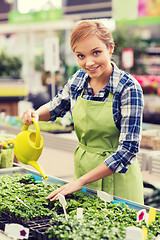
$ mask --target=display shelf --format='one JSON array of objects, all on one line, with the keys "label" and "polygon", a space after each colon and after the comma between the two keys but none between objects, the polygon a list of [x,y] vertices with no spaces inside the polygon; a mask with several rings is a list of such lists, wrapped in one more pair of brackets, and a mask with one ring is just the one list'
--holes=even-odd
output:
[{"label": "display shelf", "polygon": [[[55,157],[60,158],[58,157],[62,158],[62,163],[63,161],[63,155],[60,155],[59,152],[57,153],[54,151],[59,151],[63,153],[70,154],[66,157],[66,161],[62,164],[66,164],[65,162],[69,162],[67,163],[71,165],[71,169],[73,167],[71,163],[72,163],[71,159],[74,161],[72,158],[75,150],[78,144],[78,140],[74,131],[72,133],[58,134],[53,134],[49,133],[41,132],[42,137],[43,135],[44,143],[44,151],[42,156],[41,157],[40,162],[42,167],[47,170],[47,169],[45,165],[45,158],[46,158],[51,161],[54,155],[54,159],[56,166],[54,169],[58,169],[59,163],[56,163],[55,158]],[[156,167],[155,166],[155,161],[153,161],[153,159],[157,151],[153,151],[152,149],[140,148],[140,150],[137,156],[143,174],[144,173],[148,172],[148,174],[152,177],[147,177],[146,173],[144,176],[144,181],[151,183],[154,178],[160,178],[160,169]],[[1,127],[0,125],[0,129],[4,135],[4,133],[17,135],[21,130],[20,128],[14,127]],[[160,126],[155,124],[150,124],[144,123],[143,125],[144,129],[160,129]],[[53,170],[57,177],[58,176],[62,176],[65,178],[66,174],[64,172],[63,175],[60,171],[56,170]],[[155,184],[159,185],[158,184],[158,180],[155,179]],[[156,164],[160,162],[156,160]],[[51,169],[49,173],[52,173]],[[69,179],[72,178],[73,177],[69,177]],[[152,167],[153,165],[153,169],[152,171]],[[58,173],[55,172],[58,171]],[[72,175],[71,172],[70,175]],[[49,160],[48,163],[49,165]]]},{"label": "display shelf", "polygon": [[160,176],[158,176],[149,172],[150,171],[142,171],[143,178],[144,182],[146,182],[150,184],[151,184],[157,188],[159,188],[160,190]]},{"label": "display shelf", "polygon": [[[40,173],[36,171],[23,167],[18,164],[14,164],[14,166],[13,168],[3,169],[0,170],[0,176],[9,175],[11,176],[15,174],[15,173],[26,174],[31,174],[37,182],[38,181],[43,181],[44,183],[51,184],[57,184],[55,183],[61,184],[63,185],[67,183],[68,181],[63,180],[63,179],[52,176],[48,176],[48,180],[46,180],[42,177]],[[150,206],[148,206],[131,201],[126,199],[115,196],[113,196],[113,200],[117,201],[118,202],[123,202],[121,203],[126,204],[131,208],[137,210],[145,209],[148,210],[150,209]],[[92,195],[97,194],[97,192],[96,191],[89,188],[83,187],[82,191]],[[160,212],[160,209],[155,209],[159,212]]]},{"label": "display shelf", "polygon": [[[149,174],[151,174],[151,176],[159,177],[159,183],[160,181],[160,150],[154,151],[150,149],[145,149],[141,148],[138,154],[138,158],[141,168],[142,171],[148,171]],[[152,178],[148,178],[148,180],[152,181]],[[159,186],[160,188],[160,183]]]},{"label": "display shelf", "polygon": [[153,151],[147,156],[150,158],[149,165],[149,173],[153,175],[159,176],[160,179],[160,151]]},{"label": "display shelf", "polygon": [[140,63],[144,64],[145,66],[145,74],[152,75],[159,75],[160,73],[160,49],[159,45],[155,46],[151,46],[147,48],[146,53],[142,56],[144,57],[140,59]]},{"label": "display shelf", "polygon": [[[41,131],[41,134],[44,140],[44,147],[51,148],[64,151],[68,151],[74,153],[75,150],[78,144],[78,140],[74,131],[71,132],[73,133],[57,134],[48,133]],[[142,170],[145,171],[149,170],[149,165],[150,157],[154,151],[151,149],[140,148],[140,150],[138,154],[138,159]],[[0,131],[2,131],[2,133],[12,134],[16,135],[21,132],[21,129],[16,127],[4,126],[0,126]],[[143,128],[146,129],[152,129],[157,130],[155,129],[160,129],[160,126],[155,124],[151,124],[143,123]]]},{"label": "display shelf", "polygon": [[152,54],[156,54],[160,55],[160,47],[159,46],[155,47],[151,47],[153,46],[149,47],[148,47],[146,51],[147,53]]},{"label": "display shelf", "polygon": [[[54,148],[62,150],[67,150],[73,152],[75,152],[74,151],[78,144],[78,139],[77,139],[75,131],[73,131],[70,133],[55,134],[42,131],[41,132],[42,137],[43,135],[44,141],[44,146],[51,148]],[[21,132],[21,128],[19,128],[15,126],[1,126],[0,124],[0,131],[2,131],[2,133],[12,134],[16,135]],[[160,125],[155,124],[143,123],[143,128],[146,129],[160,129]]]},{"label": "display shelf", "polygon": [[[43,216],[41,219],[33,218],[29,220],[21,220],[21,217],[17,218],[13,215],[8,213],[4,211],[3,210],[0,219],[0,228],[3,232],[5,228],[5,224],[17,223],[22,225],[25,227],[29,228],[29,240],[33,240],[38,239],[48,240],[48,236],[45,232],[45,230],[49,228],[48,227],[52,226],[50,220],[51,218],[48,214],[48,218],[47,216]],[[0,171],[0,177],[2,177],[6,175],[8,176],[12,176],[16,173],[17,174],[29,174],[33,177],[35,181],[43,181],[45,185],[46,184],[52,185],[58,183],[63,185],[64,184],[68,182],[62,179],[56,178],[52,176],[48,176],[48,180],[44,180],[39,173],[36,172],[26,168],[22,167],[17,164],[12,168],[8,169],[2,169],[2,171]],[[128,205],[129,208],[138,211],[143,209],[149,212],[150,208],[150,206],[139,204],[135,202],[114,196],[113,197],[113,201],[111,201],[111,203],[116,204],[118,204],[118,206],[123,206],[124,204]],[[89,194],[92,198],[93,200],[96,196],[94,195],[97,195],[97,191],[95,191],[91,189],[83,187],[82,191],[82,193],[83,191],[85,196]],[[160,213],[160,209],[154,208],[156,210],[157,214]],[[133,213],[135,211],[129,210],[129,212]],[[69,204],[69,199],[66,198]],[[114,208],[117,205],[113,205]],[[58,212],[61,214],[61,211]],[[54,239],[53,236],[52,239]]]},{"label": "display shelf", "polygon": [[[65,151],[69,151],[74,152],[78,144],[78,140],[77,139],[74,131],[71,133],[58,134],[48,133],[41,131],[41,134],[44,140],[44,146],[48,147],[49,148],[53,148]],[[0,131],[2,131],[2,133],[14,134],[16,135],[21,132],[21,129],[16,127],[4,126],[0,126]]]}]

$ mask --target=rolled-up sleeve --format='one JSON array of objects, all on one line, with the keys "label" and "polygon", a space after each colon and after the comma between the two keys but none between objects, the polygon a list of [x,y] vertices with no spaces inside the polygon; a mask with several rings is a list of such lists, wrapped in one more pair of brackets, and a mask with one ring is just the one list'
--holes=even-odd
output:
[{"label": "rolled-up sleeve", "polygon": [[70,77],[68,81],[64,86],[62,90],[58,91],[58,94],[49,102],[44,105],[50,112],[50,118],[53,122],[57,117],[63,117],[68,111],[72,112],[73,107],[76,101],[84,86],[87,76],[87,74],[82,70],[78,70],[75,74]]},{"label": "rolled-up sleeve", "polygon": [[44,105],[50,112],[50,119],[54,121],[57,117],[62,117],[64,116],[66,112],[70,110],[70,90],[71,86],[70,84],[71,80],[69,80],[67,84],[64,86],[63,90],[60,90],[56,96],[54,98]]},{"label": "rolled-up sleeve", "polygon": [[120,173],[125,173],[128,169],[127,167],[134,162],[136,158],[136,154],[138,153],[140,145],[141,135],[142,124],[143,110],[143,93],[141,88],[139,84],[132,84],[132,85],[128,87],[123,91],[122,92],[121,96],[120,113],[121,118],[120,123],[120,133],[119,142],[117,150],[104,161],[105,163],[112,171]]}]

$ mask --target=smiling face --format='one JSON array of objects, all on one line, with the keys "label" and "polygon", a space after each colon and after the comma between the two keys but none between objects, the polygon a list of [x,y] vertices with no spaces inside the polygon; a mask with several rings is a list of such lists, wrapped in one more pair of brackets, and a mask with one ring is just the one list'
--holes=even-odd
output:
[{"label": "smiling face", "polygon": [[97,37],[98,36],[91,34],[93,35],[90,35],[86,38],[81,39],[81,40],[77,45],[74,52],[75,52],[77,59],[78,63],[82,69],[86,72],[87,72],[91,79],[104,80],[109,78],[112,71],[112,67],[110,59],[113,52],[113,48],[114,48],[112,44],[108,47],[106,46],[104,42]]}]

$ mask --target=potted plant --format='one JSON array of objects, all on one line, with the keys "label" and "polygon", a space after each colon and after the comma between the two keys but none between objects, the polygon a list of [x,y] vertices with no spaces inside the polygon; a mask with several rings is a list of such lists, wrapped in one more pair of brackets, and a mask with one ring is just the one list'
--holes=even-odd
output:
[{"label": "potted plant", "polygon": [[4,78],[15,79],[20,79],[21,77],[22,61],[20,57],[16,56],[11,56],[7,54],[5,50],[3,50],[0,54],[0,77],[4,79]]},{"label": "potted plant", "polygon": [[9,140],[2,141],[0,144],[0,168],[9,168],[13,167],[14,153],[14,139],[7,139]]}]

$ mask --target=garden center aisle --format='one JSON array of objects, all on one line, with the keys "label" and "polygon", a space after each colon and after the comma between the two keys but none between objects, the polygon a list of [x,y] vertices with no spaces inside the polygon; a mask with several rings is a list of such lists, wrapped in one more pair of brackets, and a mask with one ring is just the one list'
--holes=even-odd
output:
[{"label": "garden center aisle", "polygon": [[[42,153],[38,161],[38,163],[43,169],[48,176],[57,177],[67,181],[72,181],[73,177],[74,165],[74,153],[69,151],[65,151],[59,150],[53,148],[49,148],[45,146],[43,149]],[[26,167],[30,169],[35,170],[34,168],[28,165],[24,165],[24,167]]]},{"label": "garden center aisle", "polygon": [[43,151],[40,157],[38,163],[42,166],[46,173],[47,174],[54,177],[58,177],[64,179],[62,180],[70,181],[73,179],[74,165],[74,153],[67,151],[63,151],[51,148],[44,147]]}]

